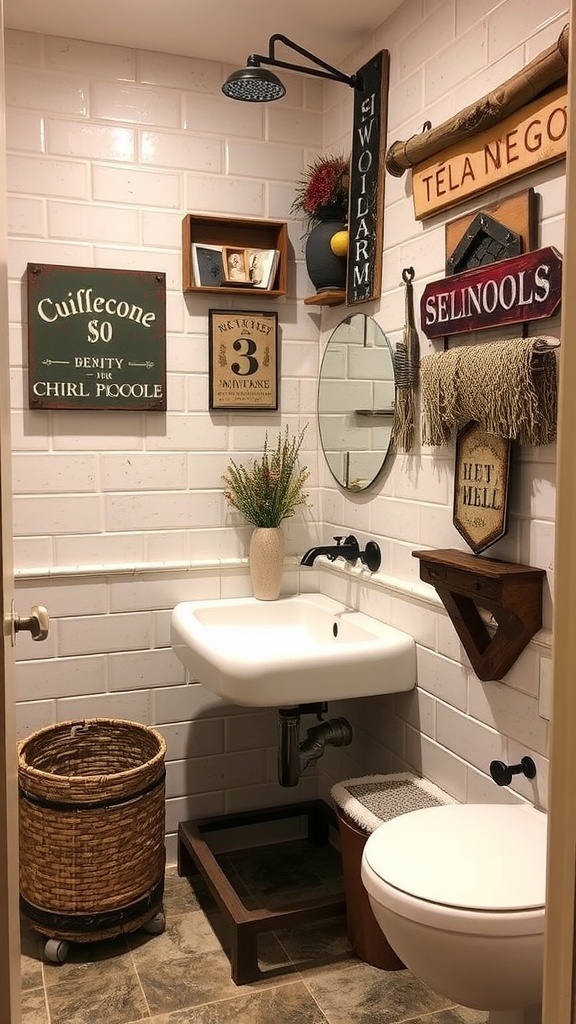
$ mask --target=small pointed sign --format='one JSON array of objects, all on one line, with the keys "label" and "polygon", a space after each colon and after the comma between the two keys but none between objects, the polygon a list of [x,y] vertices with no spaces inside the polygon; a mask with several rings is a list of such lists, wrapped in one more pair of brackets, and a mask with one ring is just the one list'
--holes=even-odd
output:
[{"label": "small pointed sign", "polygon": [[475,554],[479,554],[507,533],[507,500],[511,441],[487,432],[479,423],[470,423],[458,433],[456,447],[453,524]]}]

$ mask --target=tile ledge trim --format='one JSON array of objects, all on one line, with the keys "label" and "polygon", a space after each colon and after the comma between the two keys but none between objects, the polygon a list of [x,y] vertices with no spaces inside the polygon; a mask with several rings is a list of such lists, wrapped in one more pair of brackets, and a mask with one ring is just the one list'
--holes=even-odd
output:
[{"label": "tile ledge trim", "polygon": [[[24,581],[75,578],[100,576],[139,575],[217,572],[224,570],[248,570],[248,559],[244,557],[234,558],[128,563],[105,563],[28,567],[14,569],[14,578],[16,582]],[[331,575],[350,578],[362,584],[368,584],[377,588],[390,590],[401,595],[417,599],[441,608],[442,604],[437,594],[428,584],[399,578],[382,572],[371,573],[364,565],[354,566],[343,562],[333,563],[325,557],[320,557],[316,568]],[[285,558],[285,566],[291,570],[300,568],[300,556],[290,555]]]},{"label": "tile ledge trim", "polygon": [[[162,575],[231,571],[240,569],[248,572],[248,558],[226,558],[188,561],[101,564],[22,568],[14,570],[14,583],[37,580],[56,580],[97,577]],[[319,557],[318,568],[322,573],[351,579],[361,585],[391,592],[398,596],[427,604],[442,612],[443,606],[436,592],[427,584],[416,581],[403,579],[382,572],[372,573],[363,566],[332,563],[325,557]],[[552,646],[552,631],[542,627],[531,640],[531,644],[550,650]],[[300,559],[296,556],[286,556],[285,565],[292,570],[300,568]],[[305,592],[307,587],[299,587],[300,592]]]},{"label": "tile ledge trim", "polygon": [[188,561],[125,563],[102,563],[78,565],[64,565],[49,567],[30,567],[14,570],[15,581],[46,579],[60,579],[99,576],[169,574],[187,572],[195,572],[218,571],[224,568],[230,569],[247,568],[248,562],[246,558],[231,558],[229,559],[212,559]]}]

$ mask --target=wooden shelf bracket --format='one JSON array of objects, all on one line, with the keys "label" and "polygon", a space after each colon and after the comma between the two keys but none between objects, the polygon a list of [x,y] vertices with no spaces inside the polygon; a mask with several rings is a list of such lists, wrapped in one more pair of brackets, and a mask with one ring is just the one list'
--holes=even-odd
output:
[{"label": "wooden shelf bracket", "polygon": [[[542,582],[546,571],[534,567],[483,558],[456,550],[412,551],[413,556],[420,560],[420,578],[434,587],[449,615],[477,676],[483,681],[500,680],[509,670],[542,624]],[[497,627],[492,635],[480,613],[479,608],[491,613]]]}]

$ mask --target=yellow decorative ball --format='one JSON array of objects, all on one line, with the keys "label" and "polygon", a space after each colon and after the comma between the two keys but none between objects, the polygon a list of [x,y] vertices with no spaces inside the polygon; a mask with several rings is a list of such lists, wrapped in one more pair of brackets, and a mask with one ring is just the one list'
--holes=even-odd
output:
[{"label": "yellow decorative ball", "polygon": [[333,235],[330,240],[330,246],[333,253],[337,256],[342,257],[346,256],[348,250],[349,234],[348,230],[340,230]]}]

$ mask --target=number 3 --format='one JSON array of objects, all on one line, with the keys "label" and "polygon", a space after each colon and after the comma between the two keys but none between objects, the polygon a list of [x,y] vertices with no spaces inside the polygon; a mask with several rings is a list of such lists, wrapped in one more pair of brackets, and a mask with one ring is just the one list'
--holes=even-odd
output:
[{"label": "number 3", "polygon": [[[258,371],[259,367],[258,359],[254,358],[254,354],[257,350],[256,342],[249,338],[234,341],[232,346],[235,351],[240,353],[241,357],[247,361],[247,368],[243,371],[239,363],[237,362],[231,364],[231,371],[237,375],[247,376],[252,375]],[[245,351],[241,352],[244,347]]]}]

